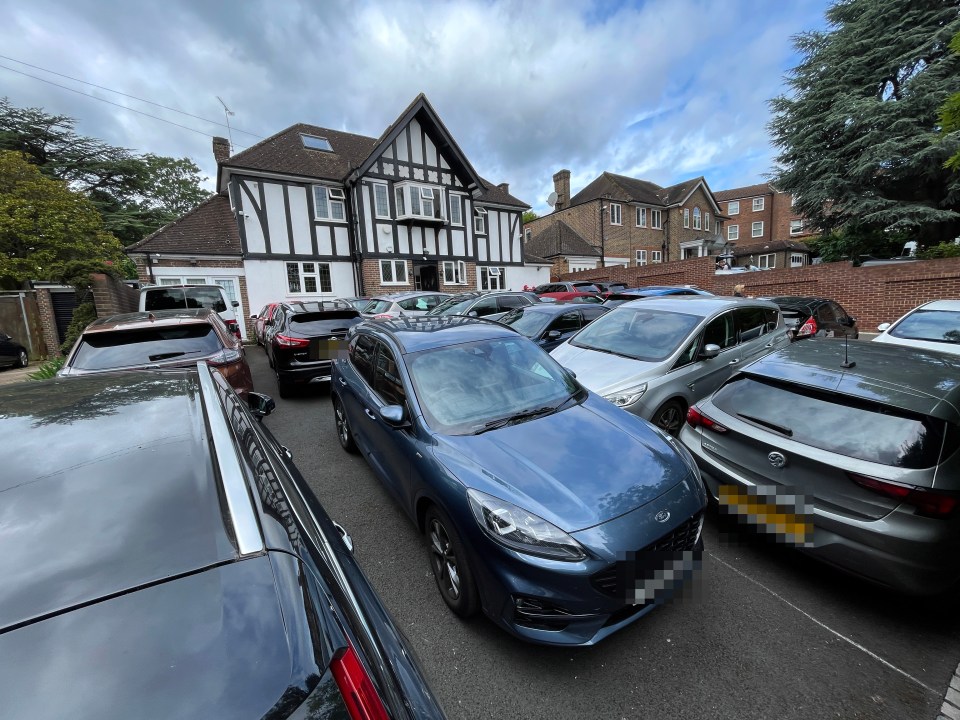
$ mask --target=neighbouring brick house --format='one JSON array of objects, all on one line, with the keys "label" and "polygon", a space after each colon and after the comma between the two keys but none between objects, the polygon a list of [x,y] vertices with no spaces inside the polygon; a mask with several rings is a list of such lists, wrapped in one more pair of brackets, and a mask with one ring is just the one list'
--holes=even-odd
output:
[{"label": "neighbouring brick house", "polygon": [[[493,184],[478,175],[424,95],[419,95],[378,139],[305,124],[292,126],[231,157],[228,144],[220,137],[213,141],[218,168],[216,197],[129,249],[143,280],[170,284],[203,280],[234,288],[245,318],[268,302],[355,296],[422,289],[455,292],[471,289],[515,289],[548,281],[548,261],[525,254],[521,233],[521,215],[529,206],[511,195],[507,183]],[[252,338],[249,322],[244,333]]]},{"label": "neighbouring brick house", "polygon": [[737,244],[727,252],[733,254],[735,266],[754,266],[766,269],[800,267],[810,264],[811,249],[799,240],[775,240],[762,243]]},{"label": "neighbouring brick house", "polygon": [[793,210],[793,199],[791,194],[779,191],[768,183],[754,185],[719,191],[713,194],[728,219],[726,223],[726,241],[739,246],[755,245],[799,239],[815,234],[814,230],[803,218]]},{"label": "neighbouring brick house", "polygon": [[[560,170],[553,177],[557,200],[552,213],[524,225],[525,241],[533,253],[554,259],[555,273],[600,266],[601,252],[607,265],[643,266],[672,260],[716,254],[723,246],[723,216],[705,179],[701,176],[666,188],[651,182],[606,172],[571,197],[570,170]],[[549,238],[560,235],[560,252],[553,253]]]}]

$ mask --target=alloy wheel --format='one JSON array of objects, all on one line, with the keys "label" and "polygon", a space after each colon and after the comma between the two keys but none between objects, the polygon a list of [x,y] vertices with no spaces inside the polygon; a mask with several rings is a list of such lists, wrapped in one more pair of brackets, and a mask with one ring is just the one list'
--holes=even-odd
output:
[{"label": "alloy wheel", "polygon": [[19,367],[27,367],[28,363],[28,356],[26,351],[21,351],[19,355]]},{"label": "alloy wheel", "polygon": [[655,424],[663,430],[673,436],[677,436],[681,428],[683,421],[683,415],[681,409],[675,404],[671,403],[661,408],[656,417]]},{"label": "alloy wheel", "polygon": [[444,527],[437,519],[433,519],[430,526],[431,561],[434,573],[442,590],[454,601],[458,600],[460,596],[460,578],[456,555],[449,537]]}]

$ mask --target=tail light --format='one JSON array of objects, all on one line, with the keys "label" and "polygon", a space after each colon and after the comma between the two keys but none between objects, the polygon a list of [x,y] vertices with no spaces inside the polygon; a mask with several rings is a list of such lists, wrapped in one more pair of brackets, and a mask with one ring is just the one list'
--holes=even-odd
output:
[{"label": "tail light", "polygon": [[376,689],[352,646],[348,644],[347,649],[331,661],[330,668],[352,720],[388,720],[388,715]]},{"label": "tail light", "polygon": [[225,324],[227,324],[228,330],[234,334],[238,339],[242,339],[242,337],[238,321],[229,321]]},{"label": "tail light", "polygon": [[797,337],[814,336],[818,331],[818,326],[813,316],[812,316],[806,320],[797,332]]},{"label": "tail light", "polygon": [[274,338],[278,345],[285,347],[289,347],[304,348],[309,346],[309,339],[291,337],[279,333],[274,336]]},{"label": "tail light", "polygon": [[238,349],[225,349],[223,350],[207,360],[208,364],[212,366],[222,366],[234,363],[241,359],[242,355],[242,351]]},{"label": "tail light", "polygon": [[693,428],[702,427],[718,433],[726,433],[728,429],[702,413],[696,406],[692,406],[688,410],[686,418],[687,423]]},{"label": "tail light", "polygon": [[847,473],[851,480],[855,483],[870,490],[903,503],[916,507],[918,514],[935,518],[945,518],[953,514],[960,505],[960,496],[953,493],[947,493],[896,482],[853,473]]}]

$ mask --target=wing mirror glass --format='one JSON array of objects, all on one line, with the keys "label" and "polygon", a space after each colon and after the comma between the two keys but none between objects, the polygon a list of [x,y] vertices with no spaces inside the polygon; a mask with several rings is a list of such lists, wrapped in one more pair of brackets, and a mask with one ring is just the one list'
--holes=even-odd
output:
[{"label": "wing mirror glass", "polygon": [[891,327],[891,323],[881,323],[881,324],[877,326],[877,330],[881,332],[885,331]]},{"label": "wing mirror glass", "polygon": [[711,359],[716,357],[719,353],[721,349],[718,345],[710,343],[704,346],[699,355],[700,359]]},{"label": "wing mirror glass", "polygon": [[405,417],[405,408],[401,405],[389,405],[381,408],[380,415],[387,424],[395,428],[400,428],[410,426]]},{"label": "wing mirror glass", "polygon": [[545,340],[556,340],[560,338],[563,334],[558,330],[549,330],[545,335]]},{"label": "wing mirror glass", "polygon": [[249,392],[247,398],[248,407],[251,413],[256,417],[258,421],[264,417],[270,415],[276,406],[275,401],[269,396],[264,394],[253,392]]},{"label": "wing mirror glass", "polygon": [[231,302],[232,307],[239,307],[240,305],[239,301],[235,300]]}]

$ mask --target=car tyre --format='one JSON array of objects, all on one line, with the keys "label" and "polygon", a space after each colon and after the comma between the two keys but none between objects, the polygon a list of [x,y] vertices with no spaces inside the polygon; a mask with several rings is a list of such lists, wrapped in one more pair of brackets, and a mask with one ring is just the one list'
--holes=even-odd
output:
[{"label": "car tyre", "polygon": [[18,366],[22,368],[27,367],[29,363],[28,353],[24,349],[19,353],[18,362]]},{"label": "car tyre", "polygon": [[651,421],[658,427],[673,436],[677,438],[683,425],[685,412],[683,406],[678,400],[670,400],[662,405],[654,414]]},{"label": "car tyre", "polygon": [[469,618],[477,613],[480,606],[478,589],[463,545],[452,522],[438,507],[430,507],[425,516],[426,533],[430,547],[430,562],[438,589],[444,601],[455,614],[462,618]]},{"label": "car tyre", "polygon": [[334,418],[338,440],[342,448],[347,452],[355,455],[358,451],[342,401],[338,397],[334,396],[333,401]]},{"label": "car tyre", "polygon": [[292,384],[281,379],[278,372],[275,371],[277,385],[278,387],[278,392],[280,397],[286,399],[292,396]]}]

